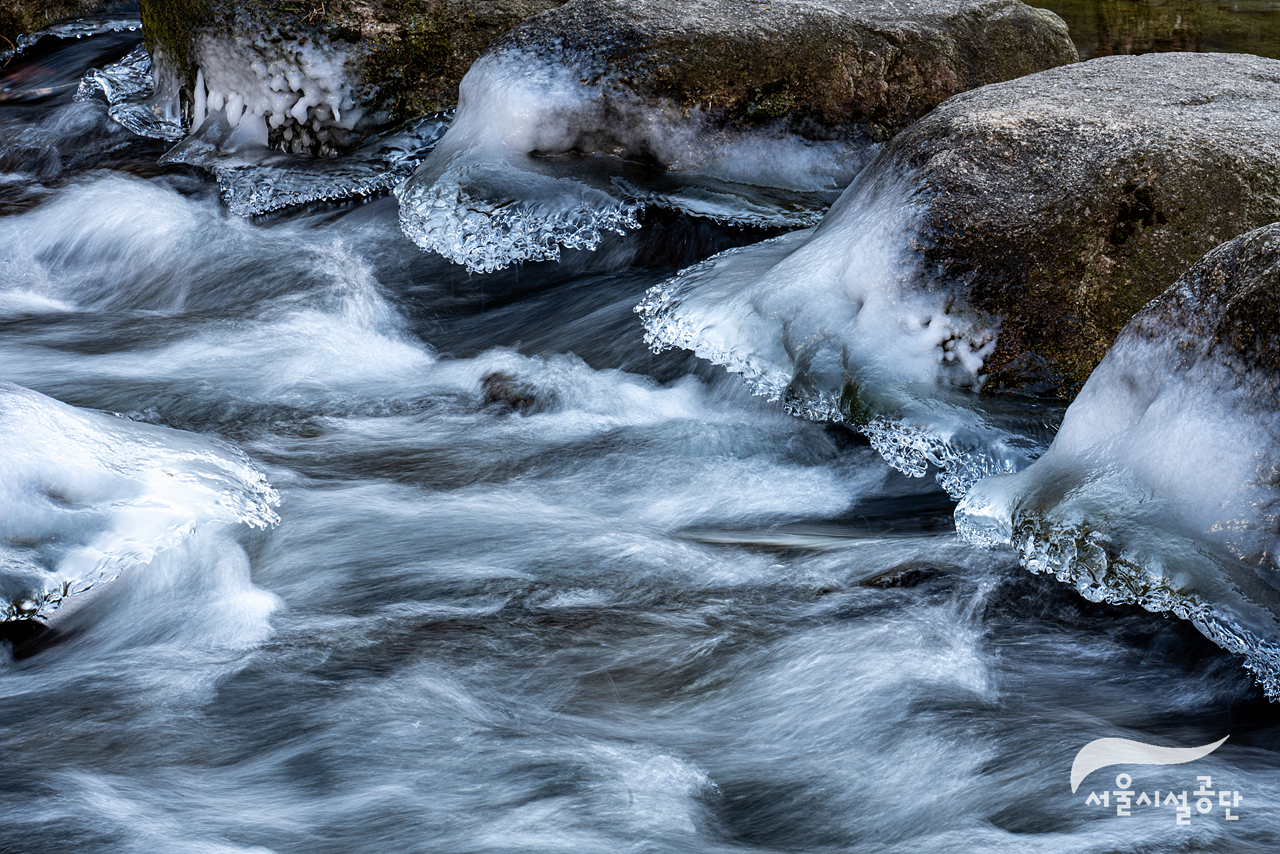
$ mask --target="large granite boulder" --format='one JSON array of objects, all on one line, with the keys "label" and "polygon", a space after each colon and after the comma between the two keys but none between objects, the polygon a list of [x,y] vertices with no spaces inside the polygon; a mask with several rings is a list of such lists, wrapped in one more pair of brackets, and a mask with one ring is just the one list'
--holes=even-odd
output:
[{"label": "large granite boulder", "polygon": [[962,292],[971,309],[999,319],[1000,334],[983,368],[989,387],[1024,388],[1069,394],[1078,389],[1125,323],[1203,253],[1229,238],[1280,218],[1280,62],[1246,55],[1176,53],[1102,58],[960,96],[904,133],[886,153],[886,166],[908,172],[928,207],[920,231],[921,254],[929,273]]},{"label": "large granite boulder", "polygon": [[977,542],[1013,544],[1030,570],[1055,575],[1095,601],[1131,602],[1191,619],[1209,638],[1244,657],[1273,698],[1280,696],[1280,222],[1233,239],[1208,254],[1130,321],[1067,412],[1060,431],[1045,456],[1018,474],[979,481],[956,511],[959,531]]},{"label": "large granite boulder", "polygon": [[161,89],[181,90],[188,125],[198,125],[210,112],[225,111],[235,128],[242,116],[261,122],[272,147],[298,152],[345,148],[367,133],[411,117],[452,107],[456,103],[458,81],[491,40],[533,15],[559,5],[564,0],[326,0],[322,2],[279,3],[266,0],[140,0],[146,45],[156,63]]},{"label": "large granite boulder", "polygon": [[1243,232],[1280,218],[1280,61],[1243,55],[1175,53],[1090,60],[957,95],[894,137],[815,229],[713,260],[654,290],[641,308],[654,344],[686,347],[745,374],[759,389],[813,416],[852,420],[897,466],[917,474],[938,464],[950,491],[960,495],[977,475],[1019,469],[1044,448],[1021,428],[993,427],[993,409],[1010,410],[989,392],[999,390],[1071,397],[1129,319],[1207,250]]},{"label": "large granite boulder", "polygon": [[[401,195],[405,232],[421,245],[482,271],[529,258],[557,258],[560,246],[593,246],[601,230],[633,225],[631,202],[665,202],[691,211],[730,220],[776,216],[789,203],[752,198],[736,205],[716,181],[802,193],[834,190],[846,185],[878,144],[956,93],[1076,60],[1077,56],[1060,18],[1013,0],[855,0],[748,2],[744,0],[574,0],[530,20],[497,40],[466,75],[456,124]],[[635,188],[648,177],[676,174],[690,179],[683,187],[655,193]],[[572,171],[561,168],[555,158],[576,157]],[[609,161],[583,164],[587,156]],[[798,221],[814,221],[810,209]]]}]

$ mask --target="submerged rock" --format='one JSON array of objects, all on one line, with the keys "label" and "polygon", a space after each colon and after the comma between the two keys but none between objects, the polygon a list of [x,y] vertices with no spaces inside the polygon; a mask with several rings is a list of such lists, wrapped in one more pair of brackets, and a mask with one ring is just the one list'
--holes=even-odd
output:
[{"label": "submerged rock", "polygon": [[496,41],[464,78],[456,124],[401,194],[402,225],[413,240],[477,271],[495,269],[521,260],[556,258],[561,247],[593,248],[603,231],[634,227],[638,205],[655,202],[712,218],[782,225],[811,224],[866,160],[873,147],[955,93],[1076,60],[1075,51],[1059,18],[1013,0],[965,0],[886,2],[779,0],[766,4],[727,0],[691,4],[674,0],[575,0],[525,23]]},{"label": "submerged rock", "polygon": [[1271,698],[1280,698],[1280,222],[1243,235],[1213,250],[1131,320],[1071,406],[1049,451],[1022,473],[978,482],[956,511],[957,528],[965,538],[984,544],[1012,543],[1028,570],[1054,575],[1094,601],[1135,604],[1187,618],[1218,645],[1243,656]]},{"label": "submerged rock", "polygon": [[756,389],[811,417],[850,421],[862,427],[893,464],[914,475],[938,465],[946,489],[958,496],[979,476],[1022,468],[1042,450],[1054,417],[970,391],[999,389],[1070,396],[1131,316],[1212,246],[1280,216],[1280,62],[1239,54],[1163,54],[1090,60],[955,96],[893,139],[815,229],[719,256],[652,290],[639,309],[655,346],[682,346],[748,377]]},{"label": "submerged rock", "polygon": [[313,3],[274,3],[263,0],[142,0],[141,9],[147,48],[157,65],[158,95],[179,103],[187,126],[194,130],[211,114],[222,113],[235,130],[243,119],[245,141],[256,141],[293,153],[329,153],[352,146],[366,133],[421,115],[449,108],[456,102],[458,81],[493,38],[535,14],[559,5],[564,0],[329,0]]}]

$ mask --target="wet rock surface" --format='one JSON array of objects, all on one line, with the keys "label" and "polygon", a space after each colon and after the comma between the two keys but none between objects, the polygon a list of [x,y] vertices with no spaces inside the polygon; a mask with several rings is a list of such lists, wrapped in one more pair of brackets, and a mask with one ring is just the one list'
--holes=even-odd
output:
[{"label": "wet rock surface", "polygon": [[556,260],[562,248],[593,249],[605,234],[637,228],[640,208],[653,204],[732,224],[791,228],[813,224],[870,157],[876,145],[955,92],[1075,60],[1076,53],[1059,18],[1012,0],[950,0],[944,3],[783,2],[766,4],[721,0],[690,5],[668,0],[577,0],[531,19],[495,42],[466,75],[454,126],[400,194],[403,229],[417,243],[475,271],[489,271],[527,260]]},{"label": "wet rock surface", "polygon": [[57,22],[79,17],[96,12],[106,11],[124,5],[118,2],[104,2],[100,0],[0,0],[0,52],[9,47],[20,35],[34,32]]}]

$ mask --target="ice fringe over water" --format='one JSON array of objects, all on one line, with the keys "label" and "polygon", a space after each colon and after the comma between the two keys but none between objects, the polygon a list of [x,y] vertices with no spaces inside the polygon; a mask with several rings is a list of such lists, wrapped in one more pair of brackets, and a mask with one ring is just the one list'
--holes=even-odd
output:
[{"label": "ice fringe over water", "polygon": [[526,260],[558,260],[562,249],[594,249],[606,233],[621,233],[640,227],[639,216],[646,205],[666,207],[727,223],[796,227],[812,225],[867,158],[870,148],[843,142],[815,143],[790,137],[750,136],[706,129],[699,113],[686,114],[669,105],[649,103],[614,86],[601,71],[552,62],[517,50],[481,56],[462,80],[456,121],[415,175],[398,188],[402,229],[416,243],[474,271],[488,272]]},{"label": "ice fringe over water", "polygon": [[0,545],[0,621],[31,618],[49,613],[65,599],[115,577],[131,565],[146,562],[208,522],[245,523],[259,528],[279,522],[272,507],[280,502],[277,493],[239,450],[212,439],[73,407],[22,387],[0,381]]},{"label": "ice fringe over water", "polygon": [[646,327],[646,340],[656,351],[679,346],[744,377],[754,391],[809,419],[849,422],[859,428],[894,467],[914,477],[936,468],[938,481],[956,498],[981,477],[1021,469],[1043,451],[1058,415],[1052,406],[1008,406],[973,394],[981,385],[980,370],[999,333],[996,321],[967,314],[962,300],[941,284],[921,285],[914,245],[922,208],[905,176],[868,170],[848,189],[819,226],[720,254],[651,289],[636,309]]},{"label": "ice fringe over water", "polygon": [[[1029,571],[1054,575],[1092,600],[1134,604],[1187,619],[1223,648],[1241,655],[1269,696],[1280,700],[1280,539],[1276,509],[1280,504],[1280,410],[1274,366],[1258,368],[1249,358],[1273,359],[1265,336],[1255,339],[1249,325],[1266,330],[1275,302],[1257,301],[1231,278],[1241,270],[1261,274],[1247,250],[1261,242],[1256,231],[1216,249],[1131,321],[1068,410],[1050,450],[1025,472],[978,482],[955,511],[958,533],[981,546],[1012,545]],[[1260,351],[1242,358],[1233,348],[1241,340]],[[1274,252],[1266,276],[1280,280]]]},{"label": "ice fringe over water", "polygon": [[406,178],[425,158],[448,128],[453,113],[445,112],[416,119],[378,136],[347,155],[326,158],[306,157],[274,151],[256,141],[238,145],[235,132],[221,113],[210,115],[201,127],[164,155],[160,162],[193,165],[213,173],[219,185],[222,199],[233,214],[247,217],[301,204],[372,196],[390,190]]}]

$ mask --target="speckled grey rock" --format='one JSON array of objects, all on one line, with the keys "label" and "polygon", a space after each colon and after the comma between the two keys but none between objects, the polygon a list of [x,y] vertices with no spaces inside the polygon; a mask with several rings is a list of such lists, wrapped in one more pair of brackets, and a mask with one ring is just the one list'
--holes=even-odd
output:
[{"label": "speckled grey rock", "polygon": [[1014,0],[907,0],[872,2],[849,0],[702,0],[576,0],[533,18],[495,42],[489,53],[520,52],[550,63],[579,69],[586,83],[603,83],[602,96],[659,100],[683,110],[702,109],[709,117],[743,125],[786,119],[793,133],[821,138],[855,129],[873,139],[885,139],[955,93],[1077,60],[1076,52],[1059,17]]},{"label": "speckled grey rock", "polygon": [[869,169],[906,172],[926,210],[919,246],[924,277],[947,283],[971,309],[1002,319],[996,351],[987,361],[988,388],[1012,387],[1072,394],[1104,354],[1124,324],[1209,249],[1241,233],[1280,219],[1280,61],[1243,55],[1171,53],[1094,59],[957,96],[896,137]]}]

